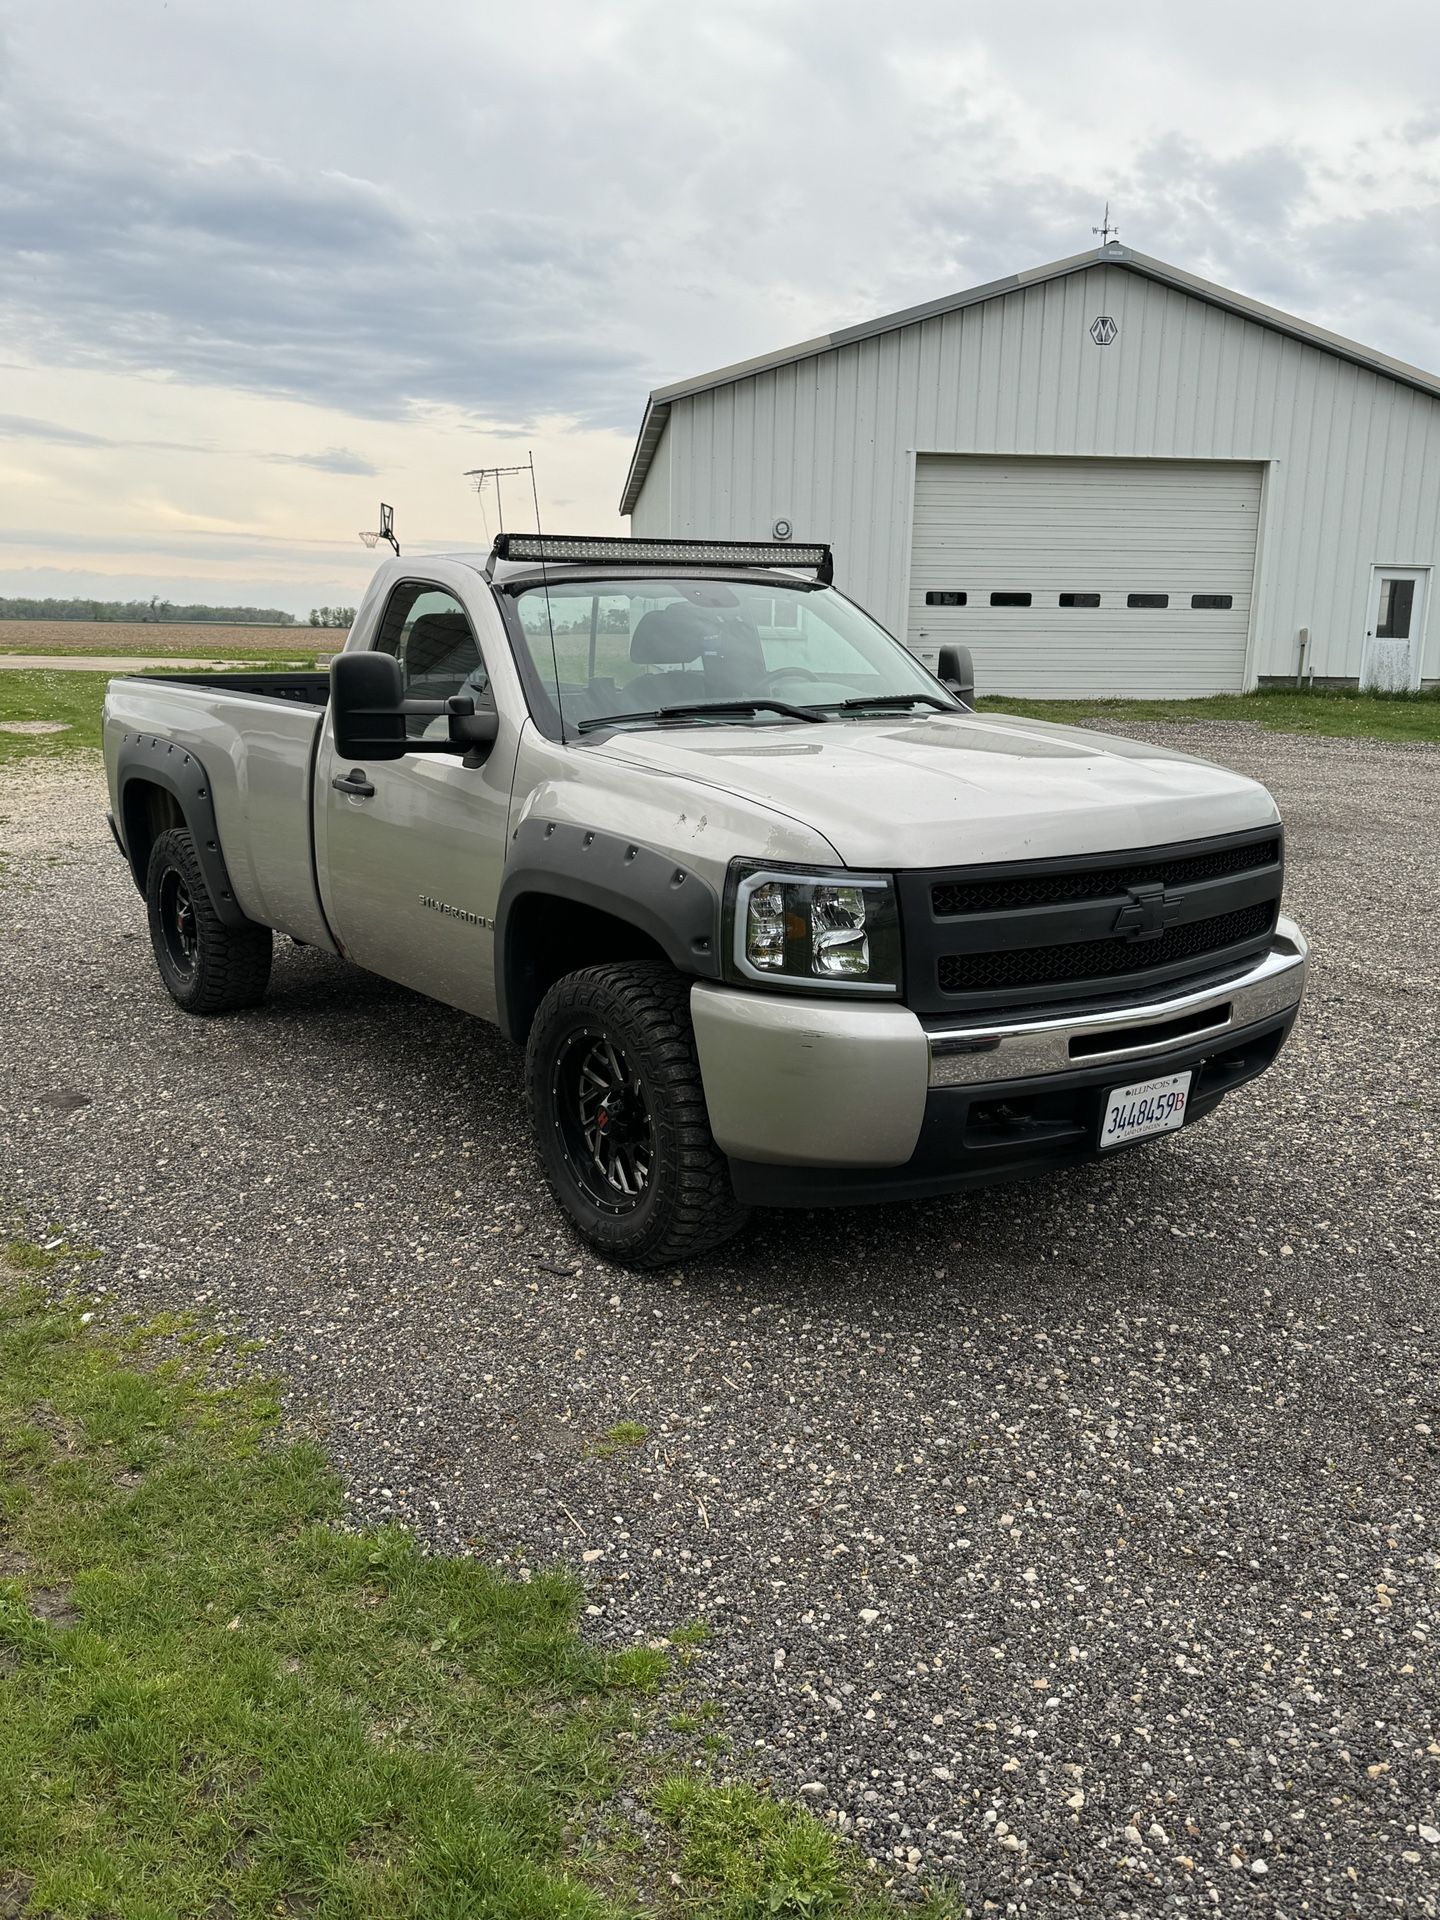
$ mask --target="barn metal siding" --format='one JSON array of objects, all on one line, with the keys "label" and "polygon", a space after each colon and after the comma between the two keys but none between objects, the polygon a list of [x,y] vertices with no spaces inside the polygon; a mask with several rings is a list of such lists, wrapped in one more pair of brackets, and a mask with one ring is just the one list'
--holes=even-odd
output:
[{"label": "barn metal siding", "polygon": [[[1373,563],[1440,567],[1440,399],[1118,265],[1097,265],[676,398],[632,519],[635,533],[759,537],[783,514],[799,539],[824,536],[835,544],[838,583],[896,632],[904,634],[916,452],[1109,456],[1267,463],[1250,662],[1251,678],[1294,671],[1299,628],[1312,631],[1311,665],[1318,678],[1357,676]],[[1440,678],[1440,608],[1429,615],[1421,675]],[[1101,313],[1116,319],[1119,337],[1106,349],[1091,342],[1089,325]]]},{"label": "barn metal siding", "polygon": [[654,451],[641,493],[631,517],[632,532],[636,535],[662,536],[671,529],[673,516],[671,495],[672,475],[672,453],[676,436],[666,429]]}]

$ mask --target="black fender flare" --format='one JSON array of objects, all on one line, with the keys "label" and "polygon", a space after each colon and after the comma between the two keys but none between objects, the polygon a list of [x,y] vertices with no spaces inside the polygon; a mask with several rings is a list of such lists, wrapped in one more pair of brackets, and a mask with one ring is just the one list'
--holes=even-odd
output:
[{"label": "black fender flare", "polygon": [[517,1038],[513,1018],[522,959],[510,928],[517,905],[530,895],[567,900],[601,911],[637,929],[656,943],[680,972],[704,978],[721,977],[721,902],[713,886],[677,858],[615,833],[533,818],[523,821],[514,832],[495,915],[496,978],[499,1024],[503,1032]]},{"label": "black fender flare", "polygon": [[116,795],[120,837],[136,886],[143,894],[147,880],[143,866],[137,859],[136,823],[131,795],[140,783],[157,786],[174,797],[191,837],[215,911],[225,925],[237,927],[251,924],[237,903],[221,849],[210,781],[202,763],[191,751],[153,734],[125,733],[116,752]]}]

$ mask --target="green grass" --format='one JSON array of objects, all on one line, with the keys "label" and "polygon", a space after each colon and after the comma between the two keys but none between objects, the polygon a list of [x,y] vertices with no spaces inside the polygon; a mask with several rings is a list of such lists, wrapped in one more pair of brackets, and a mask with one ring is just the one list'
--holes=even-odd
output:
[{"label": "green grass", "polygon": [[45,1273],[56,1267],[68,1258],[88,1258],[93,1256],[68,1246],[59,1235],[51,1235],[44,1243],[18,1238],[7,1242],[0,1249],[4,1263],[21,1272],[36,1275]]},{"label": "green grass", "polygon": [[743,1788],[710,1785],[700,1780],[682,1779],[669,1782],[656,1797],[655,1811],[681,1837],[683,1874],[716,1892],[715,1913],[737,1920],[766,1912],[765,1895],[778,1902],[769,1910],[797,1914],[832,1914],[843,1897],[834,1851],[823,1828],[791,1809],[765,1802]]},{"label": "green grass", "polygon": [[68,729],[65,733],[22,735],[0,732],[0,766],[24,759],[49,758],[100,745],[100,713],[109,673],[32,670],[0,670],[0,721],[46,720],[62,722]]},{"label": "green grass", "polygon": [[[895,1920],[895,1905],[877,1891],[869,1898],[847,1877],[844,1857],[829,1830],[803,1809],[768,1798],[743,1785],[713,1783],[697,1775],[668,1780],[654,1798],[655,1813],[680,1837],[679,1877],[704,1896],[704,1911],[718,1920],[835,1920],[842,1915],[872,1920]],[[917,1920],[963,1920],[969,1909],[959,1892],[934,1888],[926,1899],[907,1910]]]},{"label": "green grass", "polygon": [[[0,1905],[63,1920],[247,1920],[303,1914],[330,1920],[609,1920],[645,1915],[743,1920],[854,1920],[896,1911],[853,1849],[807,1810],[697,1769],[667,1773],[638,1736],[675,1701],[675,1679],[658,1651],[600,1652],[578,1637],[579,1585],[562,1573],[512,1581],[477,1561],[428,1558],[400,1528],[344,1531],[340,1488],[316,1449],[280,1439],[275,1391],[240,1374],[232,1351],[177,1322],[115,1334],[40,1296],[35,1276],[72,1255],[55,1235],[52,1244],[11,1241],[0,1264]],[[621,1786],[658,1816],[644,1829],[624,1814]]]},{"label": "green grass", "polygon": [[[0,669],[0,721],[44,720],[62,722],[68,730],[62,733],[19,735],[0,731],[0,766],[25,759],[49,759],[100,746],[100,711],[112,673],[50,669]],[[251,659],[217,653],[215,660],[234,660],[250,671],[314,670],[316,657],[298,655],[277,660],[275,656],[256,656]]]},{"label": "green grass", "polygon": [[590,1452],[599,1458],[607,1458],[619,1452],[634,1449],[642,1445],[649,1438],[649,1429],[640,1423],[628,1420],[617,1423],[590,1443]]},{"label": "green grass", "polygon": [[982,697],[978,704],[982,711],[1004,712],[1031,718],[1072,724],[1092,719],[1121,730],[1131,724],[1158,721],[1246,721],[1271,731],[1337,737],[1358,737],[1413,741],[1440,741],[1440,689],[1410,694],[1359,693],[1353,690],[1324,688],[1302,691],[1275,686],[1249,693],[1180,700],[1130,700],[1086,699],[1055,701],[1020,699],[1006,696]]}]

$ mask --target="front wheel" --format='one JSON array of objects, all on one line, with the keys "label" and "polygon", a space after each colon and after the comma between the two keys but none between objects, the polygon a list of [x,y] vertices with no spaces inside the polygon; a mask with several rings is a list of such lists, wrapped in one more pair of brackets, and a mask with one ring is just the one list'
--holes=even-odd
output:
[{"label": "front wheel", "polygon": [[748,1213],[734,1198],[726,1161],[711,1135],[689,1014],[689,980],[663,966],[618,963],[570,974],[549,990],[537,1013],[527,1046],[527,1086],[539,1150],[550,1189],[583,1238],[602,1254],[634,1267],[658,1268],[704,1253],[728,1239],[744,1225]]}]

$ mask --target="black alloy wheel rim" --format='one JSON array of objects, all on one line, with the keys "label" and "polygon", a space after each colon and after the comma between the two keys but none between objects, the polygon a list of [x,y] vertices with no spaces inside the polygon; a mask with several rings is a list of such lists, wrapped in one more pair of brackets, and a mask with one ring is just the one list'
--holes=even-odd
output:
[{"label": "black alloy wheel rim", "polygon": [[552,1080],[552,1102],[556,1129],[569,1171],[586,1198],[601,1211],[616,1216],[631,1213],[642,1201],[650,1188],[654,1155],[653,1127],[643,1082],[620,1046],[601,1031],[587,1026],[568,1036],[557,1057]]},{"label": "black alloy wheel rim", "polygon": [[193,903],[185,878],[172,867],[162,877],[159,893],[158,917],[167,955],[177,972],[188,975],[194,972],[198,950],[198,927]]}]

